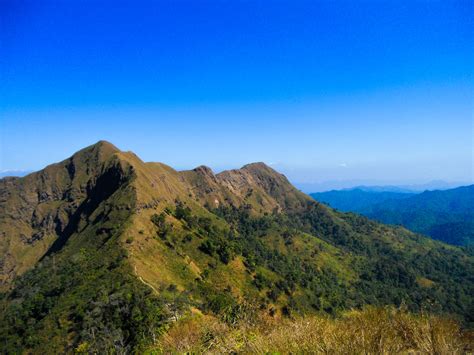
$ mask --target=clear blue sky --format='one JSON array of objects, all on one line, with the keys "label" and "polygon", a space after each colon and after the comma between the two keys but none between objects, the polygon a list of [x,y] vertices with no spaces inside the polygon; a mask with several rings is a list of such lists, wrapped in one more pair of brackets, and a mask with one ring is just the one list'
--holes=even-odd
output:
[{"label": "clear blue sky", "polygon": [[316,182],[338,180],[379,183],[413,183],[439,179],[450,181],[473,181],[473,4],[468,1],[135,1],[40,1],[0,0],[1,44],[0,51],[0,170],[34,170],[67,157],[75,151],[100,139],[109,140],[123,150],[132,150],[146,161],[161,161],[180,169],[206,164],[217,170],[235,167],[254,161],[265,161],[284,173],[294,182]]}]

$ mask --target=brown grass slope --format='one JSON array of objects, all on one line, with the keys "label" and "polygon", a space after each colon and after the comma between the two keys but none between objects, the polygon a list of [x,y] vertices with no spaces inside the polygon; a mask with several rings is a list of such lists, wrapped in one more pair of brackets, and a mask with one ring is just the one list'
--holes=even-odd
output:
[{"label": "brown grass slope", "polygon": [[[144,282],[156,290],[163,289],[170,285],[177,285],[179,290],[189,290],[195,288],[196,284],[195,280],[201,278],[204,271],[209,271],[209,265],[214,263],[213,258],[205,255],[198,249],[202,240],[196,239],[189,243],[182,243],[189,234],[188,225],[168,214],[166,222],[173,226],[172,240],[163,240],[156,237],[156,228],[150,220],[153,215],[161,213],[167,208],[174,209],[177,200],[190,208],[196,217],[209,218],[214,225],[222,229],[229,229],[228,224],[208,210],[221,206],[247,206],[256,215],[278,211],[298,210],[311,199],[294,188],[285,177],[262,163],[249,164],[240,169],[214,174],[210,168],[203,166],[187,171],[177,171],[161,163],[145,163],[131,155],[123,158],[131,165],[136,176],[132,184],[137,194],[137,207],[129,227],[124,233],[123,240],[130,242],[123,245],[130,251],[130,261],[138,277]],[[237,258],[228,265],[220,265],[212,270],[209,277],[214,287],[221,290],[231,287],[236,297],[240,298],[251,287],[253,278],[247,271],[241,258]]]},{"label": "brown grass slope", "polygon": [[206,214],[202,206],[208,204],[213,207],[223,204],[231,204],[237,206],[248,204],[254,206],[254,211],[265,212],[295,206],[307,197],[294,189],[284,177],[261,163],[248,165],[239,170],[226,171],[216,175],[207,167],[202,166],[190,171],[179,172],[162,163],[144,163],[135,154],[122,152],[109,142],[101,141],[76,153],[68,159],[22,178],[5,178],[0,180],[0,287],[4,288],[17,276],[28,270],[46,254],[57,251],[73,233],[88,223],[88,216],[128,179],[134,176],[133,188],[136,195],[137,213],[144,209],[152,210],[157,213],[178,199],[187,203]]}]

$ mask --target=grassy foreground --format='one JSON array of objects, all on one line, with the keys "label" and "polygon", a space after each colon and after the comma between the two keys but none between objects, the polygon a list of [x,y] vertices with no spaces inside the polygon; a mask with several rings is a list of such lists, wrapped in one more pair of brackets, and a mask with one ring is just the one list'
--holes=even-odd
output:
[{"label": "grassy foreground", "polygon": [[160,346],[149,352],[153,353],[250,353],[329,353],[334,354],[403,353],[456,354],[472,353],[474,340],[473,332],[463,332],[458,323],[450,319],[426,314],[415,315],[400,309],[389,307],[382,308],[368,307],[361,311],[350,311],[335,319],[323,316],[315,316],[292,319],[260,319],[255,323],[245,322],[232,326],[213,318],[195,314],[182,319],[175,323],[160,342]]}]

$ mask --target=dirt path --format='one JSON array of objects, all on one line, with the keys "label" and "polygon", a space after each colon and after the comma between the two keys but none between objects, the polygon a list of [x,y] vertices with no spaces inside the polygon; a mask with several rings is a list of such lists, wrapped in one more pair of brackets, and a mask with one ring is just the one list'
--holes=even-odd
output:
[{"label": "dirt path", "polygon": [[157,294],[159,294],[158,290],[152,285],[144,280],[141,276],[139,276],[137,272],[137,268],[135,264],[134,267],[134,271],[138,279],[144,284],[149,287]]}]

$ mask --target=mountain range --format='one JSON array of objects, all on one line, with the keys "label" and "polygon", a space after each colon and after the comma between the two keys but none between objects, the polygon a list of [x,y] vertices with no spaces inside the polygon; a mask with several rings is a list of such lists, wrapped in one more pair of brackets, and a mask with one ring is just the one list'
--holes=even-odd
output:
[{"label": "mountain range", "polygon": [[3,170],[5,171],[0,171],[0,178],[9,177],[22,177],[28,174],[34,172],[30,170]]},{"label": "mountain range", "polygon": [[418,194],[357,189],[332,191],[311,194],[312,198],[345,212],[356,212],[383,223],[403,226],[415,232],[424,234],[453,245],[471,245],[474,241],[474,185],[445,190],[427,191]]},{"label": "mountain range", "polygon": [[365,191],[384,192],[416,193],[420,193],[429,190],[445,190],[467,185],[471,184],[467,181],[450,182],[441,180],[434,180],[423,183],[415,183],[409,184],[405,183],[399,184],[381,184],[380,181],[360,180],[333,180],[329,181],[316,183],[309,183],[295,182],[295,186],[306,193],[320,193],[332,191],[348,191],[358,189]]},{"label": "mountain range", "polygon": [[388,200],[395,200],[408,198],[414,196],[416,193],[393,191],[383,191],[368,189],[364,189],[359,187],[354,189],[334,190],[324,192],[312,193],[309,195],[316,200],[344,212],[353,212],[363,214],[368,213],[374,205],[380,204]]},{"label": "mountain range", "polygon": [[314,200],[291,185],[286,178],[263,163],[254,163],[216,174],[205,165],[186,171],[177,171],[163,163],[145,163],[132,152],[124,152],[107,142],[101,141],[76,153],[68,159],[26,176],[0,179],[0,283],[1,295],[0,336],[2,353],[111,352],[140,352],[152,349],[171,326],[187,315],[198,315],[203,323],[215,318],[229,325],[257,315],[280,319],[315,314],[336,315],[345,310],[388,305],[402,306],[414,312],[423,310],[452,315],[468,326],[473,323],[474,257],[470,251],[427,238],[401,227],[384,225],[355,214],[339,212]]}]

